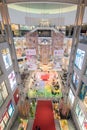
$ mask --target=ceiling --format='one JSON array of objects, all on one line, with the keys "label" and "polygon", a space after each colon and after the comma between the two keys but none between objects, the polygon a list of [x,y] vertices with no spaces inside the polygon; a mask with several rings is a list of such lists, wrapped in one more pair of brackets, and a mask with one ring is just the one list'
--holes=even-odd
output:
[{"label": "ceiling", "polygon": [[8,4],[8,6],[9,8],[14,9],[18,11],[29,13],[42,14],[53,14],[64,13],[72,11],[75,11],[77,9],[77,5],[73,4],[64,3],[66,4],[57,2],[53,3],[53,2],[48,3],[44,2],[46,3],[40,2],[36,3],[36,2],[31,3],[33,2],[20,2],[22,3],[18,3]]},{"label": "ceiling", "polygon": [[28,2],[25,3],[21,4],[23,3],[14,4],[19,6],[22,7],[29,7],[35,9],[54,9],[62,7],[63,8],[68,7],[73,5],[71,4],[65,4],[57,3],[59,4],[55,3],[50,3],[52,2],[48,3],[37,3],[33,4],[35,3],[28,3],[30,2],[26,3]]},{"label": "ceiling", "polygon": [[[11,3],[24,2],[58,2],[65,3],[78,4],[78,2],[81,0],[6,0],[7,3]],[[85,4],[87,5],[87,0],[85,0]]]}]

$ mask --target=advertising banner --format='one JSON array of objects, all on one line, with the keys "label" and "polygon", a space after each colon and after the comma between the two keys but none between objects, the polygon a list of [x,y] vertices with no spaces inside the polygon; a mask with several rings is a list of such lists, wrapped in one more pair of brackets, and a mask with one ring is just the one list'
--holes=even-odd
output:
[{"label": "advertising banner", "polygon": [[16,87],[17,85],[15,74],[13,70],[9,75],[8,77],[10,84],[12,92]]},{"label": "advertising banner", "polygon": [[26,56],[28,68],[30,70],[36,70],[37,69],[36,58],[36,49],[27,49],[26,52]]}]

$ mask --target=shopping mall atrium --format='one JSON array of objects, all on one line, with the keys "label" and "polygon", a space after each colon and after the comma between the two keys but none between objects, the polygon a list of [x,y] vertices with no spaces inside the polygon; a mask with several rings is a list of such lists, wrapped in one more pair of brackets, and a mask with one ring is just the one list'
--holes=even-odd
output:
[{"label": "shopping mall atrium", "polygon": [[0,0],[0,130],[87,130],[87,44],[87,0],[37,0]]}]

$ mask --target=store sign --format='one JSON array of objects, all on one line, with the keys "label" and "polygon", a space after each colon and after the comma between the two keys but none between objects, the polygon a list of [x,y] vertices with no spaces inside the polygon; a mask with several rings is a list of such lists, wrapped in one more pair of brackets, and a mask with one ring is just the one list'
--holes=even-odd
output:
[{"label": "store sign", "polygon": [[3,60],[5,64],[6,69],[8,69],[12,64],[12,62],[9,50],[8,48],[4,49],[2,51]]},{"label": "store sign", "polygon": [[19,92],[18,88],[17,88],[13,96],[14,96],[14,99],[16,106],[19,100]]},{"label": "store sign", "polygon": [[16,87],[17,85],[15,74],[13,70],[9,75],[8,77],[10,84],[12,92]]}]

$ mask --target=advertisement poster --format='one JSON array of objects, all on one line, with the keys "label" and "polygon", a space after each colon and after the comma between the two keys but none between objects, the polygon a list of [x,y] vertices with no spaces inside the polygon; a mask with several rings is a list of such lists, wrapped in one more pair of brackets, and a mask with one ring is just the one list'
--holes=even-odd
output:
[{"label": "advertisement poster", "polygon": [[77,49],[75,61],[76,68],[77,67],[81,70],[84,58],[85,52],[85,51],[78,49]]},{"label": "advertisement poster", "polygon": [[54,50],[54,57],[57,56],[61,58],[63,57],[64,51],[65,50],[62,49],[58,50]]},{"label": "advertisement poster", "polygon": [[61,71],[62,69],[62,63],[63,53],[64,53],[63,49],[58,49],[60,50],[54,50],[54,67],[53,68],[58,71]]},{"label": "advertisement poster", "polygon": [[37,65],[36,54],[36,49],[27,49],[26,51],[26,55],[28,68],[30,70],[36,70],[37,69]]},{"label": "advertisement poster", "polygon": [[73,78],[72,76],[73,83],[75,87],[75,89],[76,89],[78,85],[79,79],[78,74],[77,76],[76,72],[73,72]]},{"label": "advertisement poster", "polygon": [[4,49],[2,51],[3,60],[6,68],[7,70],[12,64],[12,62],[9,50],[8,48]]},{"label": "advertisement poster", "polygon": [[14,106],[12,102],[11,102],[8,108],[8,113],[10,117],[12,117],[14,112]]},{"label": "advertisement poster", "polygon": [[13,70],[9,75],[8,77],[10,84],[12,92],[16,87],[17,85],[15,74]]},{"label": "advertisement poster", "polygon": [[82,81],[82,83],[79,96],[81,100],[85,100],[84,99],[87,93],[87,85],[85,85]]}]

